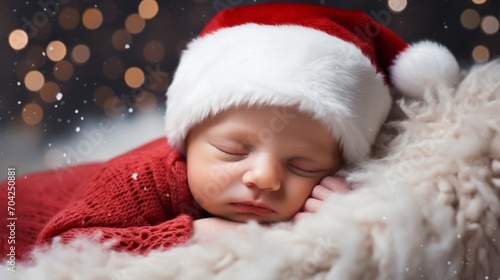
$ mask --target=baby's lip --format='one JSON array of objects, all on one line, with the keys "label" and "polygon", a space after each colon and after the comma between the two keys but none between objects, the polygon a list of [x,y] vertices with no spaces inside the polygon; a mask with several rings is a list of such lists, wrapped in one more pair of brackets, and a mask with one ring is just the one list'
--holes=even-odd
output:
[{"label": "baby's lip", "polygon": [[264,215],[271,214],[277,212],[265,204],[256,202],[248,201],[244,201],[246,202],[239,202],[229,203],[238,211],[244,213],[252,213],[260,215]]}]

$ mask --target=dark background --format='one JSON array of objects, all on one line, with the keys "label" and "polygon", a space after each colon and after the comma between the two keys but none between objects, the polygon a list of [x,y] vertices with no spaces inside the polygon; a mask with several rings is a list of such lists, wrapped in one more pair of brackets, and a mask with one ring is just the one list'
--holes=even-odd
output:
[{"label": "dark background", "polygon": [[[165,108],[165,93],[178,62],[180,52],[189,40],[195,37],[207,21],[219,10],[226,7],[274,1],[250,0],[174,0],[162,1],[144,0],[152,12],[156,3],[159,8],[152,18],[143,19],[144,27],[141,32],[127,30],[125,23],[128,17],[137,13],[141,1],[126,1],[46,0],[36,1],[2,0],[0,6],[0,159],[4,171],[9,166],[16,166],[19,173],[46,168],[59,169],[69,164],[106,158],[162,134],[162,118]],[[360,1],[320,0],[314,1],[288,1],[321,4],[350,9],[359,9],[369,13],[409,42],[430,39],[442,43],[453,52],[464,69],[488,59],[493,59],[500,54],[500,37],[498,31],[498,19],[500,15],[500,0],[461,0],[457,1],[435,0],[406,1],[396,0],[370,0]],[[9,43],[9,35],[16,29],[23,29],[29,36],[28,44],[20,50],[14,50]],[[51,60],[47,54],[47,46],[55,40],[63,42],[67,50],[62,62]],[[38,90],[29,90],[26,85],[26,75],[34,69],[42,74],[47,87]],[[83,14],[89,9],[97,9],[102,15],[102,23],[96,28],[86,28]],[[128,85],[124,77],[125,73],[131,66],[143,73],[145,81],[138,86]],[[90,49],[90,56],[83,62],[74,60],[72,50],[80,44]],[[397,13],[391,7],[405,7]]]}]

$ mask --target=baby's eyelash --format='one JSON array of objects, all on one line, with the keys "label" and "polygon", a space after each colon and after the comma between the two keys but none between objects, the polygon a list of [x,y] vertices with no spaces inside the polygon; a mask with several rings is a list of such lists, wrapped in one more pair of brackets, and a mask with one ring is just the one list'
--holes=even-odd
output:
[{"label": "baby's eyelash", "polygon": [[213,145],[216,149],[226,154],[233,156],[245,156],[249,153],[247,152],[242,150],[234,149],[225,148],[214,145]]},{"label": "baby's eyelash", "polygon": [[288,165],[288,167],[297,171],[302,172],[306,174],[314,175],[318,173],[323,172],[323,170],[306,170],[292,165]]}]

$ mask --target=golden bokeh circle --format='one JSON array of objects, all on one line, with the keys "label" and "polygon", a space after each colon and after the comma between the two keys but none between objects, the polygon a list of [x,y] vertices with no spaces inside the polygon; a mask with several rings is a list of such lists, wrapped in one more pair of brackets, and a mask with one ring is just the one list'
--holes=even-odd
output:
[{"label": "golden bokeh circle", "polygon": [[472,57],[476,63],[481,63],[485,62],[489,59],[490,55],[489,49],[486,47],[482,45],[478,45],[473,49],[472,53]]},{"label": "golden bokeh circle", "polygon": [[41,89],[45,83],[45,79],[43,75],[40,71],[34,70],[32,70],[27,73],[24,79],[24,82],[27,89],[31,91],[35,92]]},{"label": "golden bokeh circle", "polygon": [[473,3],[479,5],[483,4],[488,0],[472,0]]},{"label": "golden bokeh circle", "polygon": [[64,43],[58,40],[50,42],[47,46],[46,51],[47,57],[51,60],[55,62],[60,61],[66,56],[67,49]]},{"label": "golden bokeh circle", "polygon": [[390,10],[397,13],[402,12],[407,6],[407,0],[388,0],[387,4]]},{"label": "golden bokeh circle", "polygon": [[145,26],[145,21],[139,14],[135,13],[128,16],[125,22],[125,27],[129,33],[134,34],[138,34],[144,30]]},{"label": "golden bokeh circle", "polygon": [[138,8],[138,12],[140,16],[144,19],[152,19],[158,13],[159,9],[158,3],[154,0],[144,0],[142,1],[141,1]]},{"label": "golden bokeh circle", "polygon": [[89,8],[84,11],[84,12],[82,16],[82,20],[83,24],[87,29],[94,30],[100,27],[103,21],[103,16],[100,10],[96,8]]},{"label": "golden bokeh circle", "polygon": [[23,107],[22,114],[22,118],[25,123],[29,125],[35,125],[39,123],[43,118],[43,111],[40,105],[39,105],[35,103],[28,103]]},{"label": "golden bokeh circle", "polygon": [[9,35],[8,41],[11,48],[15,50],[20,50],[24,49],[27,45],[29,40],[27,33],[23,30],[21,29],[17,29],[12,31]]},{"label": "golden bokeh circle", "polygon": [[131,67],[126,70],[126,71],[124,75],[124,78],[127,85],[132,88],[137,88],[141,86],[144,82],[145,81],[145,77],[144,73],[140,68],[136,67]]}]

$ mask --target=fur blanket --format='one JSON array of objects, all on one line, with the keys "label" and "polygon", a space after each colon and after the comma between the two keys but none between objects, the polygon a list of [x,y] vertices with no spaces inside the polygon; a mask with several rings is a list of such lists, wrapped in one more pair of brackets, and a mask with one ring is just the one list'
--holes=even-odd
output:
[{"label": "fur blanket", "polygon": [[284,223],[269,229],[251,223],[243,226],[238,230],[208,240],[195,236],[191,244],[166,251],[158,251],[142,256],[113,252],[101,244],[86,240],[79,240],[65,246],[58,243],[33,253],[31,262],[17,264],[15,273],[1,270],[0,279],[262,279],[496,279],[500,278],[500,60],[471,68],[464,76],[458,87],[453,89],[444,87],[429,89],[420,100],[401,99],[397,104],[406,117],[391,122],[383,128],[376,146],[377,156],[356,169],[346,171],[348,179],[357,189],[346,195],[332,195],[318,214],[293,225]]}]

